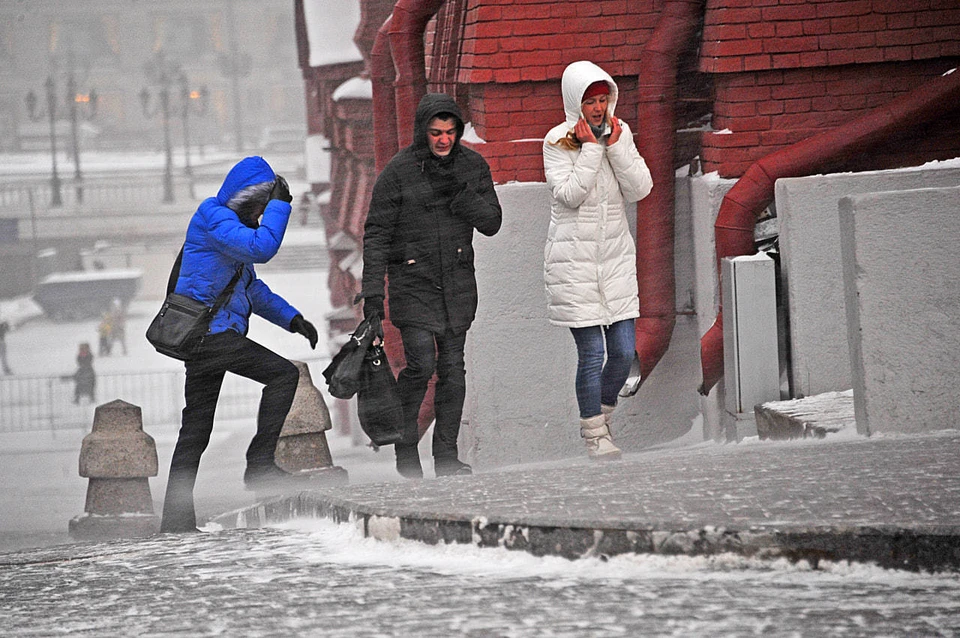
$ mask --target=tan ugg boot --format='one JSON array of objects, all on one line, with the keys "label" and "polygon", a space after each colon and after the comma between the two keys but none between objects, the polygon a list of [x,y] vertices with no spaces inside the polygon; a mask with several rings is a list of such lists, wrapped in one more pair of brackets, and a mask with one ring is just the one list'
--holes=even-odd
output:
[{"label": "tan ugg boot", "polygon": [[589,418],[580,420],[581,434],[585,441],[589,457],[596,460],[613,460],[621,457],[622,452],[612,442],[608,427],[605,422],[606,417],[603,413]]},{"label": "tan ugg boot", "polygon": [[605,418],[605,424],[610,428],[612,421],[612,414],[616,409],[617,405],[609,405],[601,404],[601,413]]}]

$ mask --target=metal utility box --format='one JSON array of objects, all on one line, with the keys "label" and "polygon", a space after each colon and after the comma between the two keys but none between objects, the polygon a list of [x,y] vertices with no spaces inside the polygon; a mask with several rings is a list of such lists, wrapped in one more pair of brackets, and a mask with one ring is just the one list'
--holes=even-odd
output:
[{"label": "metal utility box", "polygon": [[755,255],[723,259],[721,263],[723,319],[725,411],[734,418],[744,414],[752,415],[755,405],[780,399],[780,391],[775,276],[775,266],[773,260],[763,252]]}]

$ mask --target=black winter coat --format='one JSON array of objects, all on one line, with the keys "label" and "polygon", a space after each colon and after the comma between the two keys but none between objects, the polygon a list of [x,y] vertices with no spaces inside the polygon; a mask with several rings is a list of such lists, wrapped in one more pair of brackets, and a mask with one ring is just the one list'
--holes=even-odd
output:
[{"label": "black winter coat", "polygon": [[[388,281],[390,321],[398,327],[415,326],[439,333],[447,329],[457,332],[467,331],[474,319],[478,302],[472,241],[475,229],[487,236],[495,235],[501,227],[502,215],[489,168],[482,156],[460,144],[464,126],[459,109],[453,99],[444,94],[428,94],[421,100],[416,113],[413,144],[395,154],[375,182],[364,231],[362,297],[383,296],[385,273]],[[428,121],[442,113],[451,113],[457,117],[458,134],[456,143],[448,156],[439,159],[429,149],[426,134]]]}]

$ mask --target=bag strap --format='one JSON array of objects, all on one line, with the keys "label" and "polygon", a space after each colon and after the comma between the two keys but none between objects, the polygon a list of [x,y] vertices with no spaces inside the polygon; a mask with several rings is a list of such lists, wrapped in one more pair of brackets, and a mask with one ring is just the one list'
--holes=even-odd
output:
[{"label": "bag strap", "polygon": [[243,268],[243,264],[240,264],[229,283],[220,294],[211,308],[209,312],[210,317],[215,316],[218,311],[229,298],[231,295],[235,286],[242,274]]},{"label": "bag strap", "polygon": [[[233,289],[241,276],[244,267],[242,262],[237,268],[233,277],[217,298],[214,304],[209,311],[210,317],[214,316],[228,299],[232,293]],[[168,295],[174,292],[179,278],[182,262],[184,247],[182,246],[174,263],[168,280],[167,291]]]},{"label": "bag strap", "polygon": [[168,280],[166,294],[169,295],[174,292],[178,281],[181,267],[184,248],[182,245],[174,263]]}]

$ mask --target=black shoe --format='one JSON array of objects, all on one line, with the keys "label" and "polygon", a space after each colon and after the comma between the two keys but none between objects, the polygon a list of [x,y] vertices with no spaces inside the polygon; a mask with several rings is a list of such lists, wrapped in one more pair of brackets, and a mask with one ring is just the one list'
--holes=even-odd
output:
[{"label": "black shoe", "polygon": [[396,459],[396,467],[399,474],[405,478],[410,479],[423,479],[423,473],[418,450],[416,447],[410,448],[395,447]]},{"label": "black shoe", "polygon": [[194,526],[184,527],[179,527],[173,526],[165,527],[161,525],[160,533],[173,533],[177,534],[186,533],[200,533],[200,530]]},{"label": "black shoe", "polygon": [[274,491],[301,487],[305,485],[299,477],[286,471],[275,465],[271,464],[266,466],[248,466],[245,471],[243,480],[247,490],[254,491]]},{"label": "black shoe", "polygon": [[398,458],[396,464],[396,468],[399,474],[405,478],[410,479],[423,479],[423,472],[422,467],[418,458],[412,461]]},{"label": "black shoe", "polygon": [[472,475],[472,468],[471,466],[456,459],[435,459],[435,473],[437,477],[446,476],[461,476]]}]

